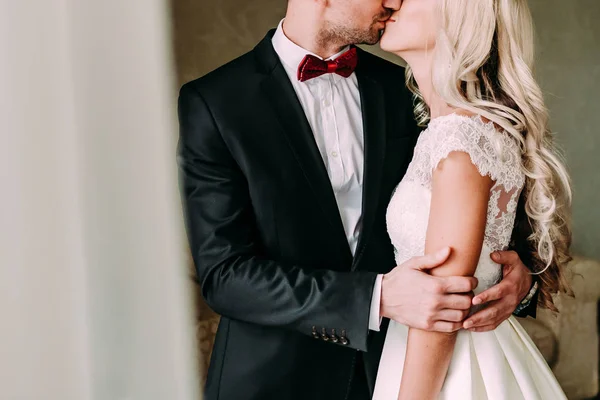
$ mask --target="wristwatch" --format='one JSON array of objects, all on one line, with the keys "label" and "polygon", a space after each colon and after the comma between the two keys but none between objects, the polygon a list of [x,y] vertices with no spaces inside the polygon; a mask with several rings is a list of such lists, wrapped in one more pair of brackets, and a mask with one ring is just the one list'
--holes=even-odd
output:
[{"label": "wristwatch", "polygon": [[513,312],[516,314],[520,313],[521,311],[529,306],[538,288],[538,283],[539,282],[535,281],[527,295],[521,302],[517,307],[515,311]]}]

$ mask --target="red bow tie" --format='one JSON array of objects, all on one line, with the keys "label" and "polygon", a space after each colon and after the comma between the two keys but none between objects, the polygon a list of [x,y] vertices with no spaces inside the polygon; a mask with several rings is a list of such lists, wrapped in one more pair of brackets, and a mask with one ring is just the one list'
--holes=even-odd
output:
[{"label": "red bow tie", "polygon": [[335,73],[345,78],[349,77],[355,70],[357,63],[357,53],[356,48],[353,47],[334,60],[326,61],[320,59],[312,55],[306,55],[298,67],[297,77],[299,81],[303,82],[327,73]]}]

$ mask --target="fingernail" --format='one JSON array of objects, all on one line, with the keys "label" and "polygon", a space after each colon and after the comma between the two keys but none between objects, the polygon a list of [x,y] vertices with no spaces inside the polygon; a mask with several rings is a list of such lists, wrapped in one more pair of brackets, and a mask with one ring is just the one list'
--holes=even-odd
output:
[{"label": "fingernail", "polygon": [[473,326],[473,322],[471,321],[467,321],[464,323],[465,329],[468,329],[472,327]]},{"label": "fingernail", "polygon": [[493,260],[497,260],[498,258],[498,254],[495,252],[494,251],[491,255],[491,257]]},{"label": "fingernail", "polygon": [[482,303],[482,300],[480,298],[476,297],[475,297],[472,302],[473,305],[478,305]]}]

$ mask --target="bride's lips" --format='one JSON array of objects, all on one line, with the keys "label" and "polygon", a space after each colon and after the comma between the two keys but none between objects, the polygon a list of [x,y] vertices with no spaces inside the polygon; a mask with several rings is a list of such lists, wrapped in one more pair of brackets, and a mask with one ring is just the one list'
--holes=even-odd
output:
[{"label": "bride's lips", "polygon": [[396,22],[396,20],[392,18],[390,18],[385,22],[388,23],[392,23]]}]

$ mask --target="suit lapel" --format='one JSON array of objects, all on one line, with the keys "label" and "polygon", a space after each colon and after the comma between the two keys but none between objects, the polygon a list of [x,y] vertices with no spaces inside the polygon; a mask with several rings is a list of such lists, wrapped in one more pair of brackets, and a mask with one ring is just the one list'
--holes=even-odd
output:
[{"label": "suit lapel", "polygon": [[352,270],[356,268],[371,231],[373,223],[377,214],[380,195],[385,152],[386,127],[384,91],[380,84],[371,76],[365,65],[361,66],[359,57],[359,64],[356,71],[359,85],[362,114],[365,147],[364,154],[364,169],[362,203],[362,227],[353,263]]},{"label": "suit lapel", "polygon": [[282,128],[282,133],[285,137],[316,198],[317,202],[333,232],[344,255],[349,264],[352,258],[337,204],[328,174],[314,137],[312,130],[290,80],[274,50],[271,43],[272,32],[255,48],[257,56],[265,68],[266,75],[261,85],[261,89],[275,113]]}]

